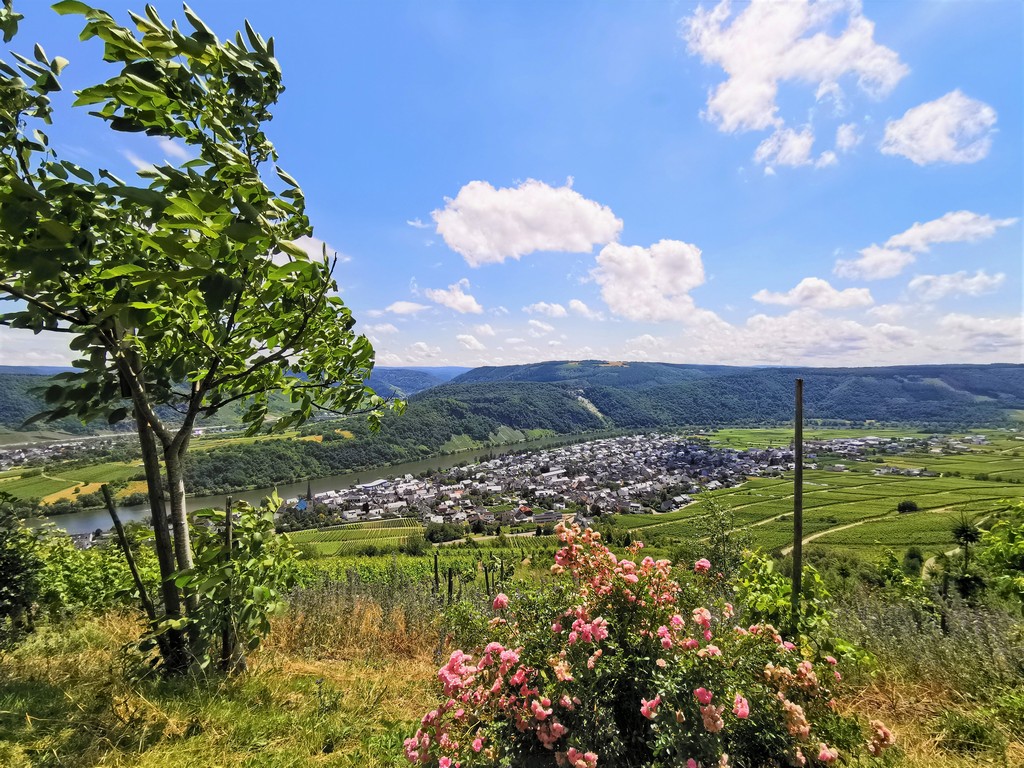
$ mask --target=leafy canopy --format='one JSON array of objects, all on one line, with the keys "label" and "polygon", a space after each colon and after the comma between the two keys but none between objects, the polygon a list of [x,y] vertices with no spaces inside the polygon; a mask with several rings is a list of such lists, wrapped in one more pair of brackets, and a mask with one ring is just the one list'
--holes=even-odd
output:
[{"label": "leafy canopy", "polygon": [[[101,168],[97,173],[56,156],[43,129],[53,118],[49,94],[60,89],[58,77],[68,62],[35,46],[34,60],[15,54],[16,66],[0,62],[0,289],[17,302],[0,320],[13,327],[70,333],[76,369],[46,390],[47,418],[104,416],[112,423],[130,416],[128,396],[167,447],[171,433],[161,433],[155,405],[169,405],[179,411],[187,424],[239,399],[249,403],[243,419],[254,432],[267,418],[269,392],[282,391],[290,404],[276,426],[283,428],[310,418],[316,405],[343,413],[368,404],[374,420],[385,403],[362,384],[373,365],[373,350],[366,338],[353,332],[354,319],[338,295],[326,246],[312,255],[295,241],[311,233],[303,194],[295,180],[277,165],[277,153],[262,129],[283,89],[273,39],[264,39],[246,23],[245,34],[223,42],[185,5],[184,14],[191,31],[163,22],[153,7],[131,17],[135,30],[118,25],[110,15],[76,0],[55,3],[57,13],[84,15],[83,40],[96,38],[103,42],[103,58],[121,68],[115,77],[77,92],[75,105],[88,107],[115,131],[140,132],[183,145],[193,158],[177,167],[166,162],[138,173],[149,184],[130,183]],[[7,5],[0,26],[9,40],[16,24]],[[273,186],[260,175],[266,164],[275,170]]]}]

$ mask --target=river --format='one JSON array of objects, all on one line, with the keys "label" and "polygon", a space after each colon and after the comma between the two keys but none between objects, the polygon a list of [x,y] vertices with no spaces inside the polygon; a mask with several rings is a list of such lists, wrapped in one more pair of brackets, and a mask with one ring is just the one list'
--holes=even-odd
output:
[{"label": "river", "polygon": [[[622,433],[621,431],[610,431],[606,433],[590,433],[578,435],[558,435],[535,440],[470,450],[400,464],[390,465],[277,486],[278,495],[283,499],[305,496],[308,481],[314,494],[349,487],[356,484],[408,474],[415,476],[425,471],[444,470],[461,463],[473,463],[489,455],[497,456],[524,450],[533,450],[596,439]],[[44,523],[50,523],[72,535],[110,529],[112,524],[106,509],[92,509],[63,515],[28,518],[25,522],[35,528]],[[189,511],[225,505],[226,495],[196,496],[187,498],[186,505]],[[148,504],[131,507],[117,507],[122,522],[141,521],[149,518],[150,510]],[[230,493],[231,498],[257,504],[275,489],[271,487]]]}]

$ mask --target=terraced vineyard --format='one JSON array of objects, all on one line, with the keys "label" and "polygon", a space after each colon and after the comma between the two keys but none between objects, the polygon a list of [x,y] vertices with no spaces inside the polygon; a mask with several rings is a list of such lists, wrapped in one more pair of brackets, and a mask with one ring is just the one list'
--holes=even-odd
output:
[{"label": "terraced vineyard", "polygon": [[[878,461],[851,461],[849,472],[807,470],[804,479],[804,540],[807,547],[830,549],[873,559],[889,548],[897,552],[916,545],[933,555],[950,549],[953,544],[952,527],[963,516],[980,522],[1007,507],[1007,500],[1024,498],[1024,446],[1016,434],[991,433],[989,445],[974,446],[970,453],[943,455],[927,453],[886,456],[883,460],[886,466],[927,469],[942,474],[938,477],[914,477],[872,474]],[[792,543],[793,478],[751,480],[743,485],[706,494],[734,512],[735,526],[748,532],[756,546],[764,550],[785,549]],[[706,536],[706,505],[700,500],[683,509],[660,515],[635,516],[625,515],[615,518],[617,526],[632,530],[637,538],[664,545]],[[730,430],[724,433],[731,448],[785,444],[782,430]],[[901,500],[913,500],[919,511],[900,515],[895,508]]]},{"label": "terraced vineyard", "polygon": [[325,529],[301,531],[288,535],[295,544],[312,544],[323,556],[336,556],[353,553],[371,544],[384,548],[395,548],[405,542],[410,535],[423,532],[422,526],[415,520],[407,518],[393,519],[351,524]]}]

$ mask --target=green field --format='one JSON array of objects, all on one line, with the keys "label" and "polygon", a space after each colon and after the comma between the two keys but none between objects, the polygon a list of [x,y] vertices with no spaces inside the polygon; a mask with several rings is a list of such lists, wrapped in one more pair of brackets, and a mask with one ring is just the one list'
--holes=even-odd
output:
[{"label": "green field", "polygon": [[[1024,498],[1024,445],[1014,433],[986,432],[990,445],[972,446],[969,452],[953,454],[913,453],[882,457],[883,465],[908,468],[925,468],[943,475],[939,477],[914,477],[872,474],[880,464],[874,461],[845,461],[852,470],[844,473],[813,469],[804,472],[804,538],[806,547],[842,552],[872,559],[882,556],[886,548],[898,551],[917,545],[933,556],[953,547],[952,526],[963,516],[982,522],[1005,508],[1010,501]],[[792,543],[793,484],[791,476],[781,479],[754,478],[739,486],[706,494],[732,511],[736,528],[749,534],[754,545],[764,550],[782,549]],[[676,512],[642,516],[622,515],[614,518],[616,526],[633,530],[634,536],[664,546],[706,536],[706,506],[699,500]],[[737,448],[787,444],[789,433],[785,430],[720,430],[712,442]],[[808,432],[808,439],[866,435],[897,436],[912,434],[893,430],[825,430]],[[913,500],[920,511],[901,515],[895,509],[901,500]]]},{"label": "green field", "polygon": [[423,528],[417,521],[407,518],[385,520],[351,524],[324,529],[308,530],[296,532],[288,535],[292,542],[298,544],[311,544],[322,556],[338,556],[353,552],[370,544],[383,548],[395,548],[405,542],[409,536],[422,532]]}]

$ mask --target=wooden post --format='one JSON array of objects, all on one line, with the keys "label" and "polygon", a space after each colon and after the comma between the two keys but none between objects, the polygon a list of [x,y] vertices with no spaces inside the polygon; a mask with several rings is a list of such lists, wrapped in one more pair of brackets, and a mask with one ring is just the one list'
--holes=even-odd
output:
[{"label": "wooden post", "polygon": [[794,438],[795,460],[794,487],[794,540],[792,553],[793,561],[792,584],[792,631],[795,636],[799,630],[802,581],[803,493],[803,379],[799,378],[795,382],[795,434]]},{"label": "wooden post", "polygon": [[439,596],[440,590],[439,561],[438,552],[436,548],[434,551],[434,594]]}]

